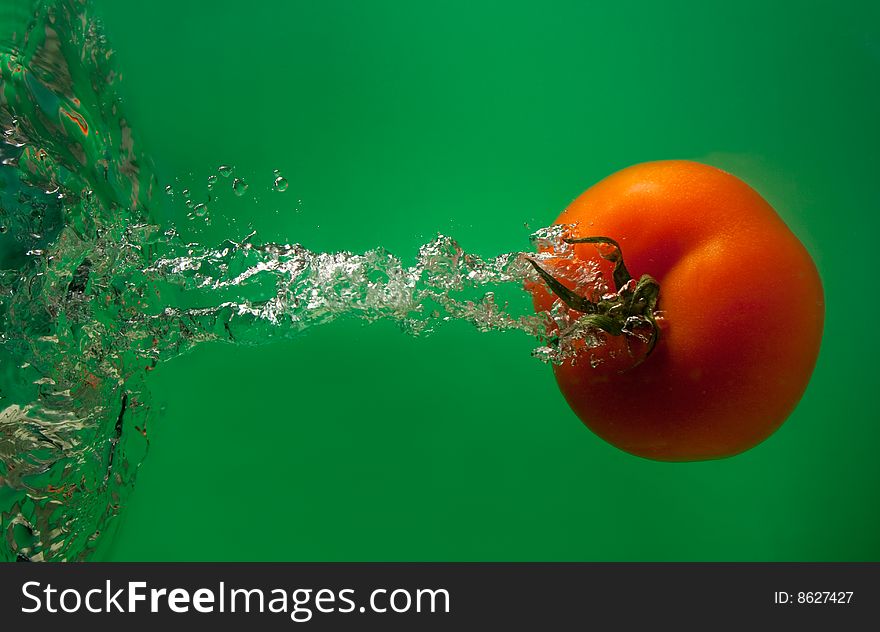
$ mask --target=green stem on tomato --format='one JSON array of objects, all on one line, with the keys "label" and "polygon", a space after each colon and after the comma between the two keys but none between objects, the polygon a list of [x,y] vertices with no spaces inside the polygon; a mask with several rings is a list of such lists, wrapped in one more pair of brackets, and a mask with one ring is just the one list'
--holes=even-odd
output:
[{"label": "green stem on tomato", "polygon": [[648,325],[650,329],[647,351],[634,367],[641,363],[654,349],[660,336],[655,315],[659,298],[659,284],[651,275],[644,274],[635,285],[631,283],[632,277],[625,265],[621,248],[614,239],[600,236],[566,239],[564,241],[571,244],[583,243],[606,244],[615,248],[609,253],[599,253],[602,257],[615,264],[613,275],[616,293],[597,302],[575,293],[546,271],[535,260],[528,258],[529,262],[538,274],[547,284],[551,291],[571,309],[583,313],[586,323],[614,336],[626,335],[637,336],[636,329],[641,325]]}]

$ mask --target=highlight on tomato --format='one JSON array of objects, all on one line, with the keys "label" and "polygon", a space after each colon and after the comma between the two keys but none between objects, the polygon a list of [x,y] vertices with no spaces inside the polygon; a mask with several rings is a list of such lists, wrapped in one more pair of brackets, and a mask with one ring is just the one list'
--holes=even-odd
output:
[{"label": "highlight on tomato", "polygon": [[[666,461],[690,461],[728,457],[750,449],[771,435],[794,410],[811,377],[821,343],[825,309],[821,279],[807,250],[768,203],[742,180],[717,168],[690,161],[658,161],[631,166],[612,175],[585,191],[555,221],[571,227],[565,242],[574,253],[556,261],[550,254],[531,262],[543,282],[531,287],[537,311],[564,310],[597,331],[604,344],[584,349],[553,367],[558,385],[570,406],[587,427],[610,443],[637,456]],[[597,266],[606,285],[588,293],[579,292],[562,273],[565,265]]]}]

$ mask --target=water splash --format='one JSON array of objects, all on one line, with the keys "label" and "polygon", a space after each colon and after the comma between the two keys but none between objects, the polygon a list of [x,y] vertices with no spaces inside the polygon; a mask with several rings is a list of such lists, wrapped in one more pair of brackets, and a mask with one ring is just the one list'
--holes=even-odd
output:
[{"label": "water splash", "polygon": [[[557,302],[548,314],[535,314],[522,284],[537,281],[526,256],[548,259],[546,255],[511,253],[485,259],[465,252],[454,239],[442,235],[421,247],[411,265],[380,247],[362,254],[313,252],[298,244],[259,244],[254,233],[213,247],[184,242],[173,227],[160,227],[150,214],[154,196],[175,197],[175,187],[159,185],[122,112],[112,53],[85,0],[38,0],[2,9],[2,24],[13,25],[0,44],[0,356],[0,559],[73,560],[88,558],[125,501],[148,449],[151,412],[146,376],[161,363],[210,339],[252,345],[341,318],[394,321],[410,335],[426,335],[447,321],[468,321],[481,331],[516,330],[537,338],[536,357],[558,362],[598,339]],[[566,227],[555,227],[534,234],[534,250],[553,250],[556,261],[573,253],[562,241]],[[582,265],[557,269],[576,289],[605,288],[595,267]],[[193,215],[208,218],[207,208],[184,189],[180,193]],[[523,298],[512,307],[497,296],[514,289]],[[286,190],[288,181],[276,173],[275,190]],[[231,187],[244,193],[244,179],[234,178]],[[217,172],[229,179],[234,168],[224,165]]]}]

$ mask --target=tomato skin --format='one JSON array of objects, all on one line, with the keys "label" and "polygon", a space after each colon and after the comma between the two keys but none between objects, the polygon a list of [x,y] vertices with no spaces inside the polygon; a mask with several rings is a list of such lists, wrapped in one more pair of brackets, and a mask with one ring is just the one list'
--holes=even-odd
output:
[{"label": "tomato skin", "polygon": [[[658,345],[642,364],[624,369],[611,351],[622,349],[622,337],[607,336],[609,345],[591,352],[607,359],[594,368],[585,354],[554,367],[559,388],[575,413],[597,436],[630,453],[655,460],[686,461],[728,457],[749,449],[771,435],[793,411],[808,384],[819,351],[825,312],[821,281],[810,255],[773,209],[756,191],[734,176],[713,167],[689,161],[662,161],[635,165],[609,176],[583,193],[555,221],[560,224],[579,223],[572,237],[603,236],[618,240],[631,276],[651,275],[660,283],[659,308],[663,314]],[[610,265],[599,258],[594,244],[578,244],[574,249],[578,259],[600,261],[610,279]],[[544,289],[533,291],[536,309],[547,310],[555,298]]]}]

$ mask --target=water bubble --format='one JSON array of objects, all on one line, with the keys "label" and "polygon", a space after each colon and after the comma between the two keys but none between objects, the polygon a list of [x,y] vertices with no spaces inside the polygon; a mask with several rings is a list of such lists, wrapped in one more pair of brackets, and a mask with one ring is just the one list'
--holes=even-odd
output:
[{"label": "water bubble", "polygon": [[248,187],[246,181],[240,178],[235,178],[232,185],[234,193],[238,196],[244,195]]},{"label": "water bubble", "polygon": [[212,189],[215,184],[216,184],[218,180],[217,176],[212,174],[207,178],[208,186],[208,190]]},{"label": "water bubble", "polygon": [[8,231],[8,227],[4,225],[0,225],[0,234],[4,234]]},{"label": "water bubble", "polygon": [[274,183],[274,187],[276,191],[282,192],[286,191],[288,187],[288,181],[284,177],[279,175],[279,176],[275,178]]},{"label": "water bubble", "polygon": [[188,199],[190,197],[191,193],[189,189],[183,189],[182,194],[184,197]]},{"label": "water bubble", "polygon": [[224,177],[228,177],[232,174],[233,170],[233,167],[226,165],[222,165],[218,168],[218,172]]},{"label": "water bubble", "polygon": [[185,205],[189,208],[193,208],[194,204],[193,200],[189,198],[187,198],[185,202]]},{"label": "water bubble", "polygon": [[193,211],[196,217],[206,217],[208,210],[206,205],[202,203],[195,205]]},{"label": "water bubble", "polygon": [[164,190],[166,194],[170,196],[174,194],[174,191],[172,185],[171,186],[170,184],[165,186]]}]

